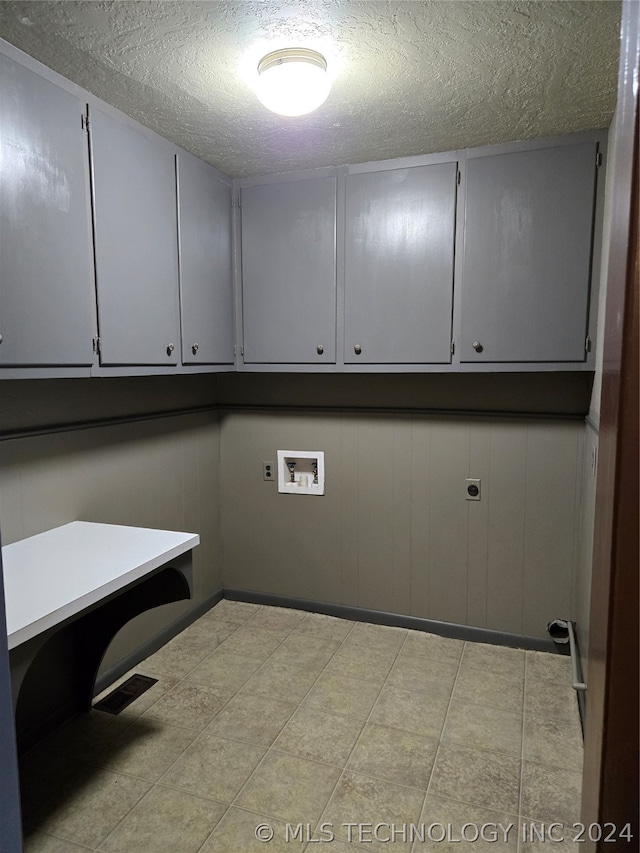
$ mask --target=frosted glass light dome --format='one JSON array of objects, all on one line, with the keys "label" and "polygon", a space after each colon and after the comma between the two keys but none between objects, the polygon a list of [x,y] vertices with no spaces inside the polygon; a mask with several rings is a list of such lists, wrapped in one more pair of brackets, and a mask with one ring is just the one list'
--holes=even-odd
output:
[{"label": "frosted glass light dome", "polygon": [[303,48],[288,48],[271,52],[262,58],[258,66],[258,76],[257,95],[262,104],[275,113],[286,116],[297,116],[306,114],[318,108],[327,98],[332,85],[327,73],[327,64],[325,58],[318,52]]}]

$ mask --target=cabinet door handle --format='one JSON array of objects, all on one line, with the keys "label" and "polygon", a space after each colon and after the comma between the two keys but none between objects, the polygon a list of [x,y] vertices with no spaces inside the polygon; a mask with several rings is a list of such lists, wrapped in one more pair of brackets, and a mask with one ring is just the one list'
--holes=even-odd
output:
[{"label": "cabinet door handle", "polygon": [[479,353],[483,352],[483,347],[481,343],[479,341],[475,341],[472,345],[475,351]]},{"label": "cabinet door handle", "polygon": [[324,348],[321,344],[317,346],[317,353],[318,355],[322,355],[324,351]]},{"label": "cabinet door handle", "polygon": [[198,343],[194,343],[192,346],[192,353],[195,355],[197,352],[199,348],[199,344]]},{"label": "cabinet door handle", "polygon": [[354,351],[356,355],[360,355],[362,351],[361,345],[357,344],[354,347]]},{"label": "cabinet door handle", "polygon": [[167,346],[166,351],[168,356],[170,356],[174,350],[175,348],[174,344],[173,343],[169,343]]}]

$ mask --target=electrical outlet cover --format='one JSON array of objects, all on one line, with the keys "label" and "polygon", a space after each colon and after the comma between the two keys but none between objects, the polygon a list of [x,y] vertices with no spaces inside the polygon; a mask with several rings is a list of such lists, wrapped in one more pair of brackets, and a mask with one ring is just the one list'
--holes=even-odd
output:
[{"label": "electrical outlet cover", "polygon": [[276,464],[272,461],[263,461],[263,479],[266,481],[275,481],[277,478]]},{"label": "electrical outlet cover", "polygon": [[466,500],[473,501],[481,501],[481,480],[478,478],[467,478],[465,482],[466,495],[465,493]]}]

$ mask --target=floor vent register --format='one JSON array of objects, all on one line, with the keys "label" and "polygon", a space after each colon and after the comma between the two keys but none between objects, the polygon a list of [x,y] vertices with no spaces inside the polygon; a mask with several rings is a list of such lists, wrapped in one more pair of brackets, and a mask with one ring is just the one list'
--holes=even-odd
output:
[{"label": "floor vent register", "polygon": [[135,700],[155,684],[159,680],[139,674],[135,674],[121,684],[105,697],[94,705],[94,709],[117,715],[127,707]]}]

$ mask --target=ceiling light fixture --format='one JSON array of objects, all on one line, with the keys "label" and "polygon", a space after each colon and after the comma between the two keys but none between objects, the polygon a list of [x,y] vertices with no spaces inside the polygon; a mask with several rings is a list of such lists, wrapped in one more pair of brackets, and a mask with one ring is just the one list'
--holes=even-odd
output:
[{"label": "ceiling light fixture", "polygon": [[306,114],[318,108],[327,98],[332,85],[327,73],[327,63],[324,57],[316,51],[304,48],[286,48],[269,53],[261,59],[258,65],[257,97],[270,110],[284,116],[297,116]]}]

